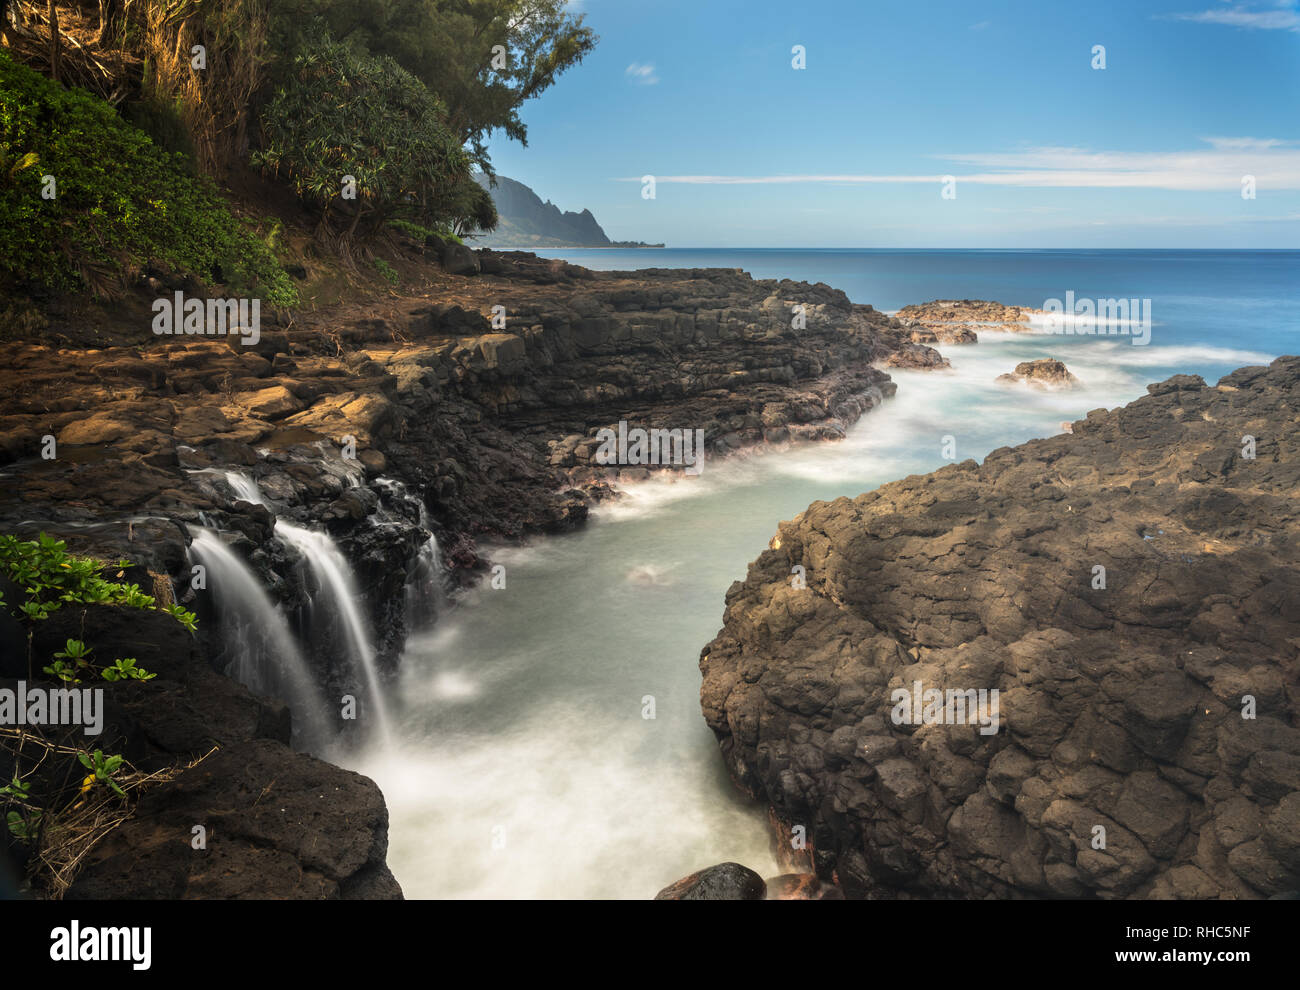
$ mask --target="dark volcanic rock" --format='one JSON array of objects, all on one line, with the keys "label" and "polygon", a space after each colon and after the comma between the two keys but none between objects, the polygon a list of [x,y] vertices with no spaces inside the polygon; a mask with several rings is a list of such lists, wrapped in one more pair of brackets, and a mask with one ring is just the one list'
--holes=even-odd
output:
[{"label": "dark volcanic rock", "polygon": [[1078,385],[1078,379],[1068,370],[1063,362],[1050,358],[1045,358],[1018,363],[1013,372],[998,376],[996,381],[1009,384],[1023,383],[1042,388],[1052,387],[1063,388],[1071,388]]},{"label": "dark volcanic rock", "polygon": [[[735,781],[772,804],[779,820],[806,825],[818,873],[853,897],[943,897],[1260,898],[1300,889],[1300,696],[1300,502],[1300,358],[1286,357],[1265,368],[1242,368],[1211,388],[1193,375],[1170,378],[1127,407],[1090,413],[1072,432],[890,484],[856,498],[816,504],[787,524],[727,596],[725,627],[701,655],[703,709]],[[894,707],[918,681],[924,691],[999,691],[999,715],[988,734],[953,707],[946,722]],[[806,568],[807,590],[790,586],[793,566]]]},{"label": "dark volcanic rock", "polygon": [[766,889],[765,882],[759,874],[737,863],[727,862],[694,873],[665,888],[655,896],[654,900],[764,900]]},{"label": "dark volcanic rock", "polygon": [[453,241],[445,241],[439,250],[440,261],[445,271],[454,275],[474,275],[480,272],[480,263],[476,254],[471,248]]},{"label": "dark volcanic rock", "polygon": [[[31,672],[25,663],[17,676],[31,687],[50,688],[39,669],[67,638],[83,638],[100,657],[131,656],[156,677],[148,681],[96,682],[105,695],[101,732],[87,737],[80,726],[44,727],[39,734],[70,749],[96,749],[123,756],[136,771],[164,774],[168,779],[133,793],[130,817],[100,840],[82,862],[66,897],[130,899],[218,898],[401,898],[401,890],[385,864],[388,818],[384,799],[373,781],[290,748],[290,717],[283,703],[263,698],[210,668],[201,643],[170,615],[154,610],[67,605],[34,629]],[[84,770],[75,759],[49,757],[29,742],[20,756],[18,748],[0,747],[0,778],[32,773],[32,792],[43,806],[65,807],[73,801]],[[7,855],[18,864],[28,861],[31,850],[8,835],[0,837],[0,868]],[[206,829],[206,850],[191,847],[196,824]],[[16,691],[18,681],[0,677],[0,689]]]},{"label": "dark volcanic rock", "polygon": [[[385,825],[367,785],[290,752],[287,713],[210,670],[208,657],[222,654],[210,596],[192,588],[187,527],[212,526],[307,638],[308,661],[328,695],[346,694],[356,672],[342,635],[311,604],[308,569],[276,530],[276,519],[328,530],[364,589],[378,662],[391,670],[406,632],[406,586],[433,534],[457,585],[485,569],[475,541],[571,530],[585,522],[592,501],[610,495],[621,469],[595,461],[599,432],[626,420],[632,428],[693,431],[710,458],[762,443],[833,439],[895,392],[892,380],[876,366],[905,344],[927,363],[942,361],[934,350],[903,341],[901,324],[825,285],[754,279],[737,270],[598,272],[520,252],[477,252],[430,237],[447,273],[434,274],[437,292],[343,304],[287,317],[253,349],[232,338],[154,336],[143,318],[91,347],[51,347],[48,335],[10,343],[0,375],[0,530],[31,538],[43,530],[67,540],[70,552],[133,562],[131,578],[166,602],[174,597],[200,614],[199,641],[156,626],[96,614],[87,630],[97,649],[135,656],[158,680],[115,687],[106,740],[139,768],[173,768],[219,746],[220,752],[148,796],[138,816],[98,846],[77,888],[78,896],[386,896],[395,889],[376,850]],[[305,861],[291,821],[279,832],[248,823],[252,790],[282,795],[284,813],[338,831],[339,821],[312,816],[318,794],[333,794],[371,842],[363,862],[349,851],[363,840],[330,834],[320,838],[330,862]],[[208,859],[188,854],[188,828],[229,809]],[[0,675],[32,676],[18,635],[0,650]],[[69,612],[43,630],[38,652],[45,661],[76,616]],[[199,785],[213,766],[233,776]]]},{"label": "dark volcanic rock", "polygon": [[[270,740],[253,740],[219,751],[172,781],[147,791],[134,815],[93,850],[66,898],[215,899],[396,899],[402,894],[385,863],[388,817],[382,794],[370,779],[295,752]],[[206,829],[206,849],[192,848],[194,826]]]},{"label": "dark volcanic rock", "polygon": [[766,879],[766,899],[773,900],[841,900],[845,899],[842,891],[833,884],[822,882],[814,873],[792,873]]},{"label": "dark volcanic rock", "polygon": [[885,363],[887,367],[929,370],[937,368],[949,368],[951,363],[933,348],[921,343],[910,342],[903,344],[888,356]]},{"label": "dark volcanic rock", "polygon": [[900,320],[915,320],[926,324],[950,322],[1015,323],[1027,321],[1030,310],[991,301],[967,300],[939,300],[902,307],[896,315]]}]

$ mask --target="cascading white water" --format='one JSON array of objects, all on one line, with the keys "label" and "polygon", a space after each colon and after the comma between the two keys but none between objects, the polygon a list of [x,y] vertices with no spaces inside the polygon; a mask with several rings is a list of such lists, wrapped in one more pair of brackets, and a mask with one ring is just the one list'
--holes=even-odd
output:
[{"label": "cascading white water", "polygon": [[[311,605],[333,612],[342,622],[350,658],[365,681],[379,738],[389,738],[390,725],[369,628],[358,605],[359,596],[349,564],[333,539],[326,533],[301,527],[276,518],[275,534],[298,552],[315,578],[319,589]],[[225,480],[240,499],[254,504],[268,505],[255,480],[239,472],[224,472]]]},{"label": "cascading white water", "polygon": [[205,567],[205,593],[212,595],[212,610],[220,633],[212,642],[220,644],[221,652],[215,659],[225,672],[255,692],[282,699],[291,709],[296,743],[301,750],[314,747],[326,740],[325,704],[323,696],[298,647],[286,619],[262,589],[260,580],[214,531],[194,527],[189,552],[192,561]]},{"label": "cascading white water", "polygon": [[254,504],[265,505],[265,500],[259,488],[254,480],[237,472],[229,471],[224,473],[224,478],[240,499]]},{"label": "cascading white water", "polygon": [[409,575],[405,590],[405,612],[409,633],[416,633],[429,628],[437,621],[445,603],[445,593],[443,587],[443,568],[436,537],[431,536],[418,553]]},{"label": "cascading white water", "polygon": [[319,591],[312,601],[313,608],[331,609],[341,620],[346,637],[349,654],[365,679],[370,701],[369,711],[374,715],[376,731],[380,738],[387,739],[390,734],[390,726],[369,628],[358,605],[359,596],[349,565],[333,539],[326,533],[309,529],[277,519],[275,533],[300,554],[319,583]]}]

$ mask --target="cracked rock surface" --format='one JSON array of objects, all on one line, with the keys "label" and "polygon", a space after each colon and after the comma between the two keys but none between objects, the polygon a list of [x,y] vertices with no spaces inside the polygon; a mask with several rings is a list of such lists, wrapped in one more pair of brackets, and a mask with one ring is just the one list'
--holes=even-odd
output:
[{"label": "cracked rock surface", "polygon": [[[1063,434],[895,482],[858,497],[816,503],[786,524],[727,596],[724,628],[701,653],[702,707],[734,779],[744,790],[769,802],[784,826],[805,825],[818,874],[854,897],[1264,898],[1300,889],[1300,573],[1300,439],[1300,357],[1283,357],[1266,367],[1241,368],[1211,387],[1195,376],[1176,375],[1124,408],[1094,411]],[[999,691],[998,731],[987,735],[974,720],[895,718],[895,690]],[[790,586],[793,566],[806,568],[807,590]]]}]

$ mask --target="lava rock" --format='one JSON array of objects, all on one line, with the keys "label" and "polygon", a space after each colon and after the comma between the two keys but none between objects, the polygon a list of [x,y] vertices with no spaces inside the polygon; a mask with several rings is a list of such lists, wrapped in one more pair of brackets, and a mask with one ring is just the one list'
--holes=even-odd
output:
[{"label": "lava rock", "polygon": [[662,890],[655,896],[654,900],[763,900],[766,894],[766,884],[759,874],[737,863],[727,862],[693,873]]}]

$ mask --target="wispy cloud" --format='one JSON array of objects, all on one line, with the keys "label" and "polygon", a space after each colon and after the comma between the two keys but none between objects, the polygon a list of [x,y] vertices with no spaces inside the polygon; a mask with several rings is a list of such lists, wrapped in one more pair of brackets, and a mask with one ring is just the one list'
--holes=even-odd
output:
[{"label": "wispy cloud", "polygon": [[986,20],[969,25],[968,29],[972,31],[982,31],[988,28],[992,22]]},{"label": "wispy cloud", "polygon": [[1295,0],[1283,0],[1267,9],[1261,9],[1258,4],[1235,4],[1199,12],[1177,13],[1157,15],[1164,19],[1223,25],[1256,30],[1284,30],[1300,32],[1300,12],[1297,13]]},{"label": "wispy cloud", "polygon": [[643,85],[655,85],[660,81],[654,65],[650,63],[643,64],[634,62],[626,68],[625,73],[633,82]]},{"label": "wispy cloud", "polygon": [[1238,151],[1266,151],[1275,147],[1285,147],[1285,142],[1275,139],[1259,139],[1247,137],[1230,138],[1226,137],[1206,137],[1202,139],[1218,150]]},{"label": "wispy cloud", "polygon": [[[1260,189],[1300,190],[1300,146],[1279,140],[1242,137],[1213,137],[1203,139],[1209,148],[1170,152],[1099,151],[1066,147],[1043,147],[1007,152],[951,154],[931,156],[949,163],[950,173],[963,183],[1034,188],[1143,188],[1185,191],[1220,191],[1240,188],[1243,175],[1254,175]],[[709,185],[855,184],[930,183],[943,181],[943,174],[901,174],[855,173],[848,174],[726,175],[656,175],[656,182]],[[639,177],[620,181],[640,181]]]}]

